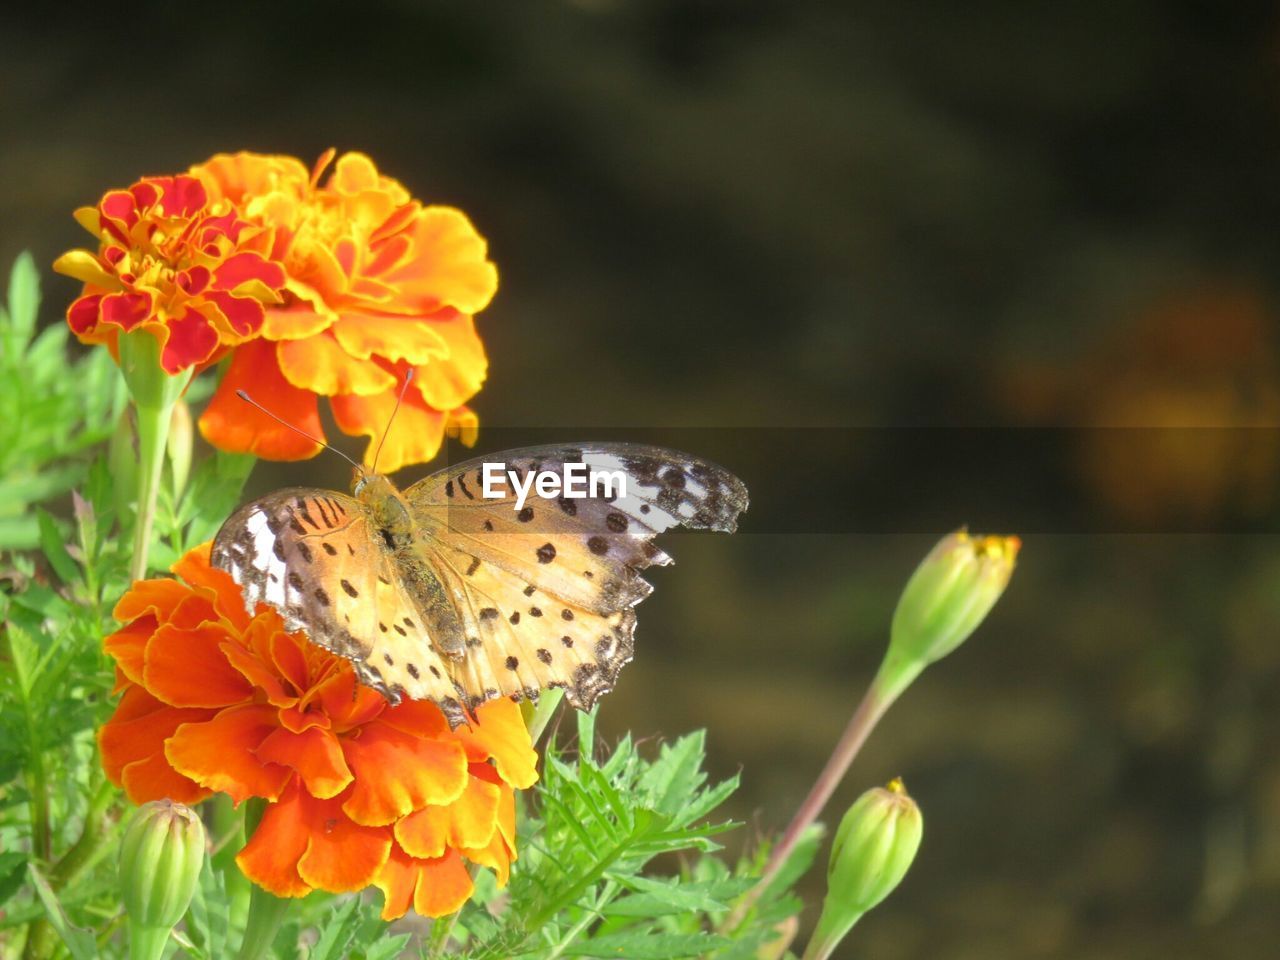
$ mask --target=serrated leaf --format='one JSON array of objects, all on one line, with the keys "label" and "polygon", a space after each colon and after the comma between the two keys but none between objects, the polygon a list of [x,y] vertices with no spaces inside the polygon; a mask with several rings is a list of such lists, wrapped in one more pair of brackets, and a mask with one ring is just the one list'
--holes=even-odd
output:
[{"label": "serrated leaf", "polygon": [[650,933],[643,931],[626,931],[607,935],[571,945],[562,951],[562,955],[597,958],[627,958],[631,960],[675,960],[686,957],[694,957],[727,945],[731,942],[723,937],[708,933],[684,934]]},{"label": "serrated leaf", "polygon": [[636,892],[620,898],[608,906],[604,913],[615,916],[650,917],[695,911],[707,912],[726,909],[731,901],[743,893],[754,884],[749,878],[735,878],[707,883],[683,882],[678,878],[662,879],[638,876],[628,878],[622,882]]},{"label": "serrated leaf", "polygon": [[387,936],[373,944],[365,952],[365,960],[389,960],[399,957],[411,938],[411,933],[394,936]]},{"label": "serrated leaf", "polygon": [[321,926],[321,936],[309,956],[311,960],[336,960],[347,955],[347,948],[353,939],[360,922],[358,913],[360,905],[358,898],[353,896],[340,903]]},{"label": "serrated leaf", "polygon": [[662,744],[659,758],[649,769],[640,781],[640,788],[652,798],[652,805],[661,812],[675,814],[685,807],[693,795],[706,779],[706,775],[701,768],[705,752],[705,731],[700,730],[680,738],[673,744]]},{"label": "serrated leaf", "polygon": [[761,899],[766,902],[770,899],[785,894],[811,867],[821,844],[826,831],[821,823],[812,823],[804,831],[777,874],[763,892]]}]

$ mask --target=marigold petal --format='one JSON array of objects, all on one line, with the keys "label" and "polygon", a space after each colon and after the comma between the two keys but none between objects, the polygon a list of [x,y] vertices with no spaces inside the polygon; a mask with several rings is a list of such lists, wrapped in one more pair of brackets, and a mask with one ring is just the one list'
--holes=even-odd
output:
[{"label": "marigold petal", "polygon": [[394,835],[397,842],[404,851],[417,858],[428,858],[442,856],[448,844],[450,818],[449,807],[430,805],[397,820],[394,826]]},{"label": "marigold petal", "polygon": [[386,710],[381,721],[417,737],[444,738],[451,736],[451,728],[442,710],[433,701],[403,699],[399,704]]},{"label": "marigold petal", "polygon": [[265,311],[261,303],[248,297],[238,297],[224,291],[212,291],[206,297],[216,308],[226,326],[221,332],[227,342],[233,343],[238,340],[251,338],[259,332],[265,320]]},{"label": "marigold petal", "polygon": [[448,850],[442,858],[416,861],[418,876],[414,899],[414,910],[421,916],[435,918],[457,912],[469,900],[474,890],[474,885],[458,851]]},{"label": "marigold petal", "polygon": [[293,774],[289,768],[273,763],[263,763],[254,752],[275,727],[275,709],[268,704],[247,704],[225,709],[206,721],[182,724],[166,743],[165,755],[175,769],[209,789],[228,793],[238,804],[252,795],[276,801]]},{"label": "marigold petal", "polygon": [[402,917],[411,908],[418,874],[412,858],[397,845],[393,843],[386,861],[372,881],[384,894],[384,905],[381,912],[381,919],[388,921]]},{"label": "marigold petal", "polygon": [[271,733],[256,750],[260,760],[292,767],[300,776],[308,792],[319,800],[337,796],[351,783],[353,776],[345,761],[340,743],[331,731],[317,726],[297,733],[281,728]]},{"label": "marigold petal", "polygon": [[196,627],[179,627],[172,624],[161,625],[154,633],[146,647],[142,684],[157,698],[174,706],[216,708],[241,702],[252,695],[253,688],[227,660],[220,648],[232,635],[222,624],[207,623]]},{"label": "marigold petal", "polygon": [[120,282],[114,275],[103,268],[97,257],[87,250],[77,249],[66,252],[57,258],[52,265],[54,271],[93,286],[107,290],[118,290],[121,286]]},{"label": "marigold petal", "polygon": [[164,742],[182,724],[207,718],[211,711],[175,708],[162,703],[141,687],[133,686],[127,689],[112,716],[98,731],[98,741],[104,770],[111,782],[123,787],[132,803],[141,803],[166,797],[185,803],[194,803],[209,794],[198,784],[172,769],[164,754]]},{"label": "marigold petal", "polygon": [[260,335],[270,340],[291,340],[309,338],[329,328],[336,320],[336,314],[316,310],[304,301],[296,301],[286,306],[268,308]]},{"label": "marigold petal", "polygon": [[496,292],[498,279],[496,267],[487,258],[487,244],[461,210],[442,206],[429,206],[420,211],[411,227],[416,256],[408,262],[384,274],[382,280],[400,287],[406,304],[412,306],[416,312],[427,313],[447,306],[473,315],[486,307]]},{"label": "marigold petal", "polygon": [[477,848],[464,848],[459,851],[466,859],[480,866],[487,867],[493,870],[499,887],[505,887],[509,879],[511,862],[514,858],[513,848],[508,847],[500,832],[495,831],[488,844]]},{"label": "marigold petal", "polygon": [[477,776],[471,776],[463,795],[447,808],[450,815],[448,844],[456,849],[481,847],[489,843],[497,829],[497,822],[502,793],[499,785]]},{"label": "marigold petal", "polygon": [[455,733],[464,746],[469,760],[474,762],[492,759],[499,774],[508,784],[521,789],[530,788],[537,780],[537,756],[518,706],[508,698],[497,698],[480,705],[476,711],[476,723],[460,726]]},{"label": "marigold petal", "polygon": [[344,666],[329,679],[312,691],[313,697],[318,698],[324,712],[333,722],[335,730],[339,733],[362,726],[387,711],[387,701],[378,691],[357,682],[353,668]]},{"label": "marigold petal", "polygon": [[384,827],[372,828],[352,822],[342,811],[338,803],[314,800],[310,802],[318,809],[323,804],[323,822],[312,821],[307,849],[298,862],[298,872],[303,879],[314,887],[335,893],[349,892],[362,889],[371,884],[388,857],[392,843],[390,831]]},{"label": "marigold petal", "polygon": [[361,314],[342,314],[332,330],[340,345],[353,357],[366,360],[375,354],[394,362],[405,361],[411,364],[424,364],[433,358],[446,358],[449,353],[449,348],[444,338],[437,332],[432,324],[410,318]]},{"label": "marigold petal", "polygon": [[440,410],[452,410],[468,401],[480,389],[487,375],[488,363],[483,344],[475,330],[472,316],[446,311],[428,320],[431,329],[448,345],[447,358],[435,359],[415,368],[414,386],[428,405]]},{"label": "marigold petal", "polygon": [[449,849],[441,858],[427,859],[413,858],[397,845],[393,844],[388,857],[372,883],[384,893],[384,905],[380,916],[385,920],[394,920],[404,915],[411,906],[422,916],[435,918],[455,912],[465,904],[474,891],[474,885],[458,853]]},{"label": "marigold petal", "polygon": [[113,324],[127,331],[132,329],[152,316],[152,298],[150,294],[139,292],[120,292],[103,295],[99,305],[99,318],[101,322]]},{"label": "marigold petal", "polygon": [[449,804],[465,789],[467,778],[466,756],[459,741],[417,738],[380,721],[374,721],[361,729],[358,736],[343,739],[346,759],[356,778],[350,797],[344,804],[344,810],[358,823],[373,826],[386,825],[428,804]]},{"label": "marigold petal", "polygon": [[210,444],[224,451],[250,453],[260,457],[279,460],[293,460],[311,458],[322,448],[236,396],[236,391],[240,389],[267,399],[274,414],[304,432],[319,439],[324,437],[315,394],[306,390],[295,388],[281,374],[276,357],[276,344],[266,340],[255,340],[237,347],[222,381],[199,421],[200,432]]},{"label": "marigold petal", "polygon": [[252,685],[266,694],[267,702],[277,707],[285,707],[293,704],[296,698],[286,690],[280,680],[263,661],[248,650],[234,643],[226,643],[221,649],[229,664],[237,670]]},{"label": "marigold petal", "polygon": [[295,779],[277,801],[268,805],[256,830],[236,858],[236,863],[247,878],[275,896],[287,898],[305,896],[313,888],[301,878],[297,865],[307,848],[310,832],[304,809],[305,792]]},{"label": "marigold petal", "polygon": [[352,151],[343,154],[337,161],[328,184],[332,188],[344,193],[354,194],[367,190],[376,189],[379,185],[379,177],[376,166],[369,156],[359,152]]},{"label": "marigold petal", "polygon": [[330,400],[335,420],[343,433],[368,436],[372,439],[365,449],[364,462],[366,469],[374,469],[373,459],[379,441],[382,445],[377,467],[384,473],[391,473],[408,464],[428,462],[438,453],[444,437],[445,414],[429,408],[412,389],[405,393],[403,401],[394,419],[390,415],[395,408],[397,395],[394,389],[374,396],[333,396]]},{"label": "marigold petal", "polygon": [[161,367],[170,374],[175,374],[184,369],[207,362],[214,356],[220,345],[219,335],[207,318],[195,309],[187,308],[180,317],[170,318],[164,328],[168,335],[162,338]]},{"label": "marigold petal", "polygon": [[91,336],[97,327],[102,297],[101,293],[81,297],[74,301],[67,310],[67,317],[68,325],[74,334],[82,339]]},{"label": "marigold petal", "polygon": [[242,285],[256,280],[271,289],[278,289],[284,286],[287,277],[281,264],[266,259],[259,253],[246,251],[229,256],[213,271],[214,289],[226,291],[234,291]]},{"label": "marigold petal", "polygon": [[144,615],[150,614],[165,621],[181,602],[193,594],[188,586],[169,578],[136,581],[117,603],[113,611],[114,619],[127,623]]},{"label": "marigold petal", "polygon": [[154,615],[143,615],[105,638],[103,642],[104,651],[116,661],[117,667],[131,683],[142,684],[145,651],[148,640],[157,628],[157,623]]},{"label": "marigold petal", "polygon": [[249,625],[251,618],[245,607],[242,589],[226,571],[212,567],[210,557],[212,542],[208,541],[191,549],[169,569],[193,587],[207,588],[213,592],[213,602],[218,614],[229,622],[237,631],[244,631]]},{"label": "marigold petal", "polygon": [[396,378],[372,360],[360,360],[347,353],[332,334],[327,331],[307,339],[281,341],[277,348],[280,369],[287,381],[296,387],[324,395],[349,394],[367,396],[390,390],[396,385]]}]

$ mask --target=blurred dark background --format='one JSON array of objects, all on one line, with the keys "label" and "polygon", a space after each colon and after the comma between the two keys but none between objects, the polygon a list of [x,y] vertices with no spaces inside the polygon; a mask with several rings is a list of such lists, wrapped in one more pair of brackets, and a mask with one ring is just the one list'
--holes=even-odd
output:
[{"label": "blurred dark background", "polygon": [[[1006,597],[973,641],[925,675],[886,719],[839,793],[833,817],[863,789],[901,773],[926,814],[926,844],[903,888],[859,926],[845,953],[883,958],[1273,958],[1280,935],[1280,555],[1274,501],[1280,463],[1279,263],[1280,29],[1273,4],[1170,2],[820,4],[682,0],[446,4],[398,3],[25,7],[0,14],[0,263],[29,246],[44,264],[83,239],[70,210],[144,174],[177,171],[218,151],[248,149],[313,157],[329,146],[365,150],[420,198],[464,207],[490,241],[502,288],[479,322],[492,359],[490,382],[476,400],[484,451],[514,444],[538,427],[562,439],[675,436],[740,472],[758,503],[736,537],[679,536],[641,617],[638,655],[602,713],[605,730],[655,737],[707,726],[714,772],[744,774],[734,812],[756,829],[783,826],[815,775],[879,660],[897,590],[936,537],[957,525],[1025,535],[1023,560]],[[289,482],[346,485],[340,460],[260,467],[253,493]],[[54,322],[73,285],[49,276],[46,320]]]}]

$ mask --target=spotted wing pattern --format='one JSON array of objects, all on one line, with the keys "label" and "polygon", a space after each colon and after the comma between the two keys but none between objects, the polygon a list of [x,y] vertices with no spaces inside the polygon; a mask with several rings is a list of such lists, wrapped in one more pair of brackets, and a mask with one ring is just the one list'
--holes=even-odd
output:
[{"label": "spotted wing pattern", "polygon": [[315,643],[352,661],[361,680],[396,701],[402,696],[434,700],[461,720],[458,695],[443,660],[431,642],[423,618],[391,554],[376,535],[366,505],[346,494],[316,489],[292,488],[279,491],[242,507],[223,526],[214,541],[211,557],[214,566],[227,570],[242,588],[248,610],[263,602],[278,610],[288,630],[305,630]]},{"label": "spotted wing pattern", "polygon": [[[653,541],[654,535],[675,526],[731,532],[748,501],[745,486],[729,472],[709,462],[663,448],[616,444],[527,448],[472,460],[435,473],[405,491],[418,529],[461,618],[467,655],[451,666],[459,687],[467,691],[469,705],[503,694],[531,698],[542,688],[563,687],[571,704],[586,710],[614,685],[620,669],[634,654],[635,606],[652,591],[639,571],[671,560]],[[588,470],[625,474],[626,495],[547,499],[532,494],[518,510],[514,493],[495,500],[483,497],[484,462],[500,462],[521,476],[546,470],[563,474],[566,464],[584,464]]]}]

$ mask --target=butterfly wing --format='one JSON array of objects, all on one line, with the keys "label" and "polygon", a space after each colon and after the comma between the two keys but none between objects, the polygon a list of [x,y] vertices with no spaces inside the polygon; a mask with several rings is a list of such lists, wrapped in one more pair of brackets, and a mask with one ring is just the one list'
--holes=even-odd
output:
[{"label": "butterfly wing", "polygon": [[[654,542],[655,535],[675,526],[732,532],[749,499],[739,478],[713,463],[663,448],[621,444],[588,444],[526,448],[474,459],[433,474],[405,491],[426,547],[463,623],[467,655],[448,667],[472,704],[503,694],[531,697],[542,687],[563,687],[571,704],[586,710],[611,687],[634,651],[635,607],[652,589],[638,571],[671,560]],[[596,496],[543,499],[532,492],[519,510],[514,492],[494,499],[484,497],[484,462],[500,462],[521,476],[550,470],[563,476],[567,464],[583,464],[587,470],[625,476],[625,496],[600,490]]]},{"label": "butterfly wing", "polygon": [[457,691],[429,636],[421,614],[392,556],[381,544],[367,508],[360,501],[338,492],[304,488],[288,488],[247,504],[230,517],[217,534],[210,554],[213,565],[229,572],[242,588],[248,610],[263,602],[276,609],[289,630],[305,630],[313,642],[352,661],[361,680],[396,702],[402,696],[437,701],[456,722],[462,718]]}]

